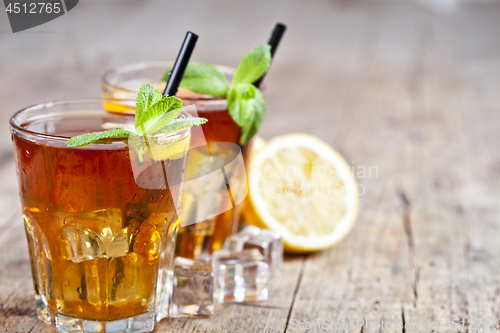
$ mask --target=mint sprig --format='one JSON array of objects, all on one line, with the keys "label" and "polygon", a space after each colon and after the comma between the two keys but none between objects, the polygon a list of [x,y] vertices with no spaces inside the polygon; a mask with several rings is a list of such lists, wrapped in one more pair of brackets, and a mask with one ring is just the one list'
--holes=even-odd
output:
[{"label": "mint sprig", "polygon": [[266,106],[263,96],[259,89],[250,83],[240,83],[229,90],[227,100],[229,113],[233,119],[242,129],[241,142],[248,142],[248,140],[256,134],[265,114]]},{"label": "mint sprig", "polygon": [[68,140],[67,145],[69,147],[79,147],[87,145],[93,143],[95,143],[102,139],[128,137],[134,133],[123,129],[118,128],[110,130],[101,132],[89,133],[78,136],[73,137]]},{"label": "mint sprig", "polygon": [[135,133],[119,128],[106,131],[85,134],[73,137],[68,140],[67,147],[79,147],[94,143],[99,143],[99,140],[111,138],[125,138],[149,135],[153,135],[159,133],[170,133],[185,128],[206,123],[208,119],[195,117],[189,118],[182,118],[176,119],[182,111],[182,101],[178,98],[174,96],[164,96],[158,91],[154,89],[149,82],[141,87],[136,100],[135,121]]},{"label": "mint sprig", "polygon": [[233,83],[236,87],[236,85],[242,83],[253,83],[265,74],[269,68],[271,63],[271,46],[266,44],[258,46],[245,55],[239,64],[233,77]]},{"label": "mint sprig", "polygon": [[174,96],[162,96],[159,92],[154,90],[149,83],[141,87],[136,103],[136,107],[135,128],[137,133],[142,135],[155,134],[161,130],[175,119],[182,112],[182,101],[178,98]]},{"label": "mint sprig", "polygon": [[[214,65],[208,64],[202,64],[194,62],[189,62],[187,66],[182,80],[180,86],[201,94],[205,94],[217,97],[225,97],[229,84],[224,74],[219,71]],[[167,82],[170,75],[171,69],[164,74],[163,81]]]},{"label": "mint sprig", "polygon": [[[229,85],[224,74],[219,71],[214,65],[189,62],[183,79],[180,86],[201,94],[206,94],[216,97],[222,97],[227,99],[229,113],[233,119],[242,129],[242,134],[240,140],[240,144],[245,144],[250,138],[256,134],[264,116],[266,109],[266,105],[261,92],[252,84],[265,74],[269,68],[271,63],[271,54],[269,45],[260,45],[255,48],[245,55],[238,66],[232,80],[232,85]],[[163,80],[167,81],[170,74],[170,70],[164,74]]]},{"label": "mint sprig", "polygon": [[180,130],[187,127],[202,125],[208,121],[206,118],[201,118],[191,117],[193,118],[181,119],[175,119],[171,122],[164,126],[160,131],[160,132],[165,133],[176,132],[174,131]]},{"label": "mint sprig", "polygon": [[138,120],[142,117],[144,112],[157,102],[162,99],[162,95],[159,91],[155,90],[151,84],[147,83],[147,84],[141,86],[139,93],[136,99],[135,120],[136,125]]}]

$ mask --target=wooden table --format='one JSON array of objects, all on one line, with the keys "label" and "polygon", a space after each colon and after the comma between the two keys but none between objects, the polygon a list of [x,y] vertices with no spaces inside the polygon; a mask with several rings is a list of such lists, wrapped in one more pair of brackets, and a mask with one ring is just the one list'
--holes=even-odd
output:
[{"label": "wooden table", "polygon": [[[13,112],[29,104],[55,99],[99,96],[99,76],[110,67],[143,60],[173,59],[187,28],[201,34],[194,60],[234,65],[248,49],[266,40],[275,21],[280,20],[290,25],[267,80],[268,113],[260,133],[266,138],[285,133],[301,131],[315,134],[337,148],[351,164],[364,191],[357,226],[345,240],[332,249],[315,254],[287,257],[282,274],[271,282],[268,302],[222,305],[211,319],[168,319],[158,324],[157,332],[299,332],[298,323],[332,321],[330,329],[311,332],[333,331],[336,322],[365,320],[364,328],[352,326],[344,331],[369,332],[376,331],[429,332],[429,322],[439,321],[439,332],[452,331],[467,332],[460,321],[468,325],[479,319],[500,320],[500,195],[500,2],[428,7],[409,2],[347,1],[288,2],[228,1],[196,2],[192,0],[180,4],[156,1],[82,2],[66,16],[22,34],[11,35],[4,13],[0,14],[0,121],[2,127],[0,149],[0,332],[54,332],[49,326],[37,321],[27,247],[20,212],[14,168],[6,121]],[[455,319],[454,329],[443,327]],[[383,319],[386,329],[376,329]]]}]

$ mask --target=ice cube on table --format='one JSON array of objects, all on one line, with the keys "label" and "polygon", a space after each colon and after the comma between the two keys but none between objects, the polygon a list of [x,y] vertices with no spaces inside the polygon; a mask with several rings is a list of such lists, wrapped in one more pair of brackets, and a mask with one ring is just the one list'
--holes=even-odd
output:
[{"label": "ice cube on table", "polygon": [[245,228],[230,237],[226,240],[225,247],[228,250],[234,252],[240,252],[247,249],[257,249],[264,256],[264,260],[267,262],[272,273],[274,273],[282,267],[283,261],[283,243],[281,234],[278,232],[266,229],[261,229],[254,226],[246,226]]},{"label": "ice cube on table", "polygon": [[238,252],[234,252],[226,250],[218,250],[213,252],[212,257],[212,262],[215,286],[214,293],[214,298],[219,302],[234,302],[257,301],[262,301],[268,299],[268,292],[267,285],[269,274],[269,267],[262,254],[256,249],[249,249]]},{"label": "ice cube on table", "polygon": [[170,317],[201,316],[208,316],[214,314],[214,301],[213,294],[214,282],[212,272],[212,266],[208,257],[203,257],[195,259],[189,259],[181,257],[177,257],[174,262],[174,274],[172,299],[170,309]]}]

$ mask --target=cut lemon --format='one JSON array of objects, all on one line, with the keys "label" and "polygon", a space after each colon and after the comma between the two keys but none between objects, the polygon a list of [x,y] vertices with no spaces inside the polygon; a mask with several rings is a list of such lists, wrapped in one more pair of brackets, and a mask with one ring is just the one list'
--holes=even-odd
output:
[{"label": "cut lemon", "polygon": [[252,145],[250,153],[250,161],[266,146],[267,142],[261,136],[257,135],[253,137],[252,141]]},{"label": "cut lemon", "polygon": [[310,252],[328,248],[339,242],[352,230],[357,217],[359,202],[356,181],[348,164],[342,156],[325,142],[311,135],[299,133],[279,136],[266,143],[263,148],[252,157],[248,172],[249,188],[249,197],[243,211],[245,219],[249,224],[280,231],[283,235],[286,252]]}]

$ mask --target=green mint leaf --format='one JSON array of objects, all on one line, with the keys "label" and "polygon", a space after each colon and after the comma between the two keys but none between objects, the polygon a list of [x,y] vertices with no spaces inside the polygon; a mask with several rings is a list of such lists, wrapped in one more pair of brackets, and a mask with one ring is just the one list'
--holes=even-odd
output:
[{"label": "green mint leaf", "polygon": [[182,101],[178,98],[174,96],[162,96],[161,99],[152,104],[139,118],[136,117],[135,127],[138,134],[145,135],[154,134],[160,131],[164,127],[175,119],[182,111]]},{"label": "green mint leaf", "polygon": [[259,79],[262,75],[266,73],[270,66],[271,62],[271,48],[268,44],[258,46],[245,55],[239,64],[233,77],[233,83],[235,86],[241,83],[252,83]]},{"label": "green mint leaf", "polygon": [[256,134],[265,114],[266,106],[263,96],[259,89],[252,84],[248,83],[241,83],[229,89],[227,99],[229,112],[234,121],[242,128],[242,135],[240,139],[241,144],[245,144],[252,137]]},{"label": "green mint leaf", "polygon": [[192,118],[185,118],[175,119],[170,123],[161,129],[161,132],[164,133],[174,132],[181,129],[188,127],[201,125],[207,122],[207,119],[203,118],[198,118],[194,117]]},{"label": "green mint leaf", "polygon": [[[193,62],[189,62],[186,69],[182,80],[180,86],[188,89],[197,93],[210,95],[214,97],[225,97],[229,84],[224,74],[219,71],[214,65],[208,64],[204,64]],[[163,81],[167,82],[170,75],[171,69],[166,72],[163,78]]]},{"label": "green mint leaf", "polygon": [[73,137],[68,140],[67,145],[69,147],[79,147],[87,145],[93,143],[97,143],[97,141],[101,139],[112,138],[127,138],[131,135],[133,135],[133,133],[129,131],[122,129],[119,128],[115,129],[101,132],[89,133]]},{"label": "green mint leaf", "polygon": [[162,94],[158,91],[154,89],[152,85],[149,82],[141,86],[139,93],[136,100],[135,119],[136,125],[139,119],[145,114],[150,107],[163,98]]},{"label": "green mint leaf", "polygon": [[154,90],[150,83],[148,83],[142,86],[136,100],[135,130],[137,134],[131,132],[121,128],[100,132],[90,133],[70,138],[67,144],[68,147],[78,147],[94,143],[107,143],[105,142],[98,142],[100,139],[125,137],[141,135],[150,135],[162,132],[170,132],[195,125],[202,125],[208,120],[204,118],[198,118],[176,119],[178,115],[182,112],[182,101],[174,96],[164,96],[159,92]]}]

